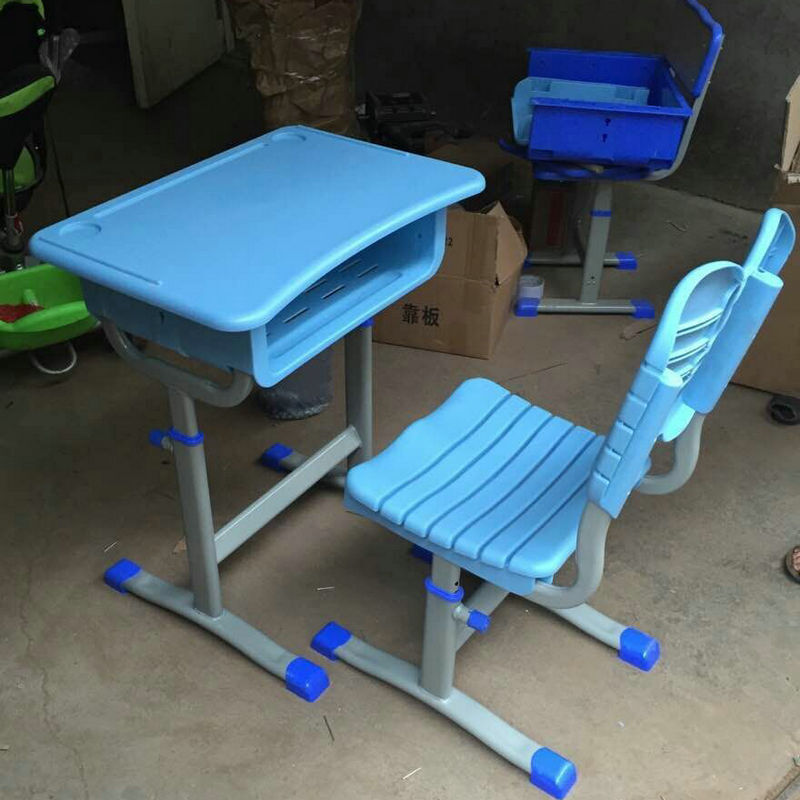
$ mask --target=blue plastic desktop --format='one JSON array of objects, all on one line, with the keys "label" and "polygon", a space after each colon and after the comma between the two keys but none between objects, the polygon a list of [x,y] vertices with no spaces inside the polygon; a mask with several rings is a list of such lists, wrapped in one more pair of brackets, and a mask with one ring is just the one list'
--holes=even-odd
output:
[{"label": "blue plastic desktop", "polygon": [[[284,681],[288,691],[314,702],[330,684],[325,669],[287,650],[223,606],[218,565],[320,480],[343,486],[341,461],[351,466],[372,456],[371,317],[435,273],[444,252],[446,206],[483,190],[484,178],[473,170],[302,127],[282,128],[38,232],[31,244],[32,253],[80,276],[88,308],[101,320],[116,352],[134,368],[166,385],[172,425],[149,433],[150,444],[173,452],[182,507],[191,589],[170,585],[124,557],[105,572],[106,584],[124,594],[131,594],[180,615],[217,636]],[[269,387],[340,338],[345,338],[346,428],[307,458],[280,444],[269,449],[262,460],[289,473],[220,529],[215,530],[206,471],[203,434],[198,425],[195,400],[227,408],[245,400],[255,381]],[[217,383],[136,347],[126,334],[134,334],[229,371],[229,383]]]},{"label": "blue plastic desktop", "polygon": [[[247,370],[262,385],[272,385],[365,320],[430,277],[438,268],[444,249],[445,207],[482,190],[485,181],[477,171],[303,127],[290,127],[275,131],[44,229],[33,237],[30,248],[37,257],[57,264],[81,277],[88,307],[99,317],[115,319],[124,329],[219,366]],[[212,332],[239,333],[221,337]]]}]

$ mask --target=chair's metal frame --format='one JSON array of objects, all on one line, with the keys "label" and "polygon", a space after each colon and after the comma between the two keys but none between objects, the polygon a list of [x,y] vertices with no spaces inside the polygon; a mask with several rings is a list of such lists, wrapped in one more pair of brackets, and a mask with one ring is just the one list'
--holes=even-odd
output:
[{"label": "chair's metal frame", "polygon": [[[511,593],[485,580],[463,603],[450,601],[429,592],[426,601],[421,666],[417,666],[394,656],[353,635],[338,643],[345,635],[341,629],[327,627],[312,643],[314,649],[332,659],[339,659],[407,693],[443,714],[511,763],[529,773],[534,784],[556,797],[563,797],[571,784],[560,794],[558,775],[575,769],[571,763],[513,727],[489,709],[453,686],[456,654],[477,630],[468,624],[471,611],[490,616]],[[622,634],[629,627],[607,616],[587,603],[600,584],[603,573],[606,535],[612,517],[597,505],[588,503],[580,523],[576,553],[576,577],[570,586],[558,586],[540,582],[533,593],[518,597],[546,608],[607,646],[620,651]],[[639,488],[643,493],[661,494],[679,489],[691,477],[697,462],[703,418],[697,414],[690,425],[673,443],[674,460],[669,473],[645,476]],[[460,586],[460,568],[435,554],[432,559],[431,580],[436,587],[456,595]],[[533,759],[539,751],[545,751],[542,762],[555,768],[538,775],[532,772]]]}]

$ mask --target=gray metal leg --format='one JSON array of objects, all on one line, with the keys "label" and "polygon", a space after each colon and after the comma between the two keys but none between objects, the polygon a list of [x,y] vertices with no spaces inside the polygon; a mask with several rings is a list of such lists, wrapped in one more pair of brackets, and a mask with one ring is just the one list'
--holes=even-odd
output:
[{"label": "gray metal leg", "polygon": [[345,430],[325,445],[295,470],[255,501],[221,529],[215,536],[216,559],[220,562],[247,541],[293,502],[319,481],[333,469],[335,465],[357,450],[360,445],[360,440],[353,426],[348,426]]},{"label": "gray metal leg", "polygon": [[[279,454],[280,456],[270,460],[267,465],[277,470],[289,472],[299,469],[302,465],[308,461],[308,456],[292,449],[286,448],[287,452]],[[341,466],[335,467],[319,481],[335,489],[344,490],[346,475],[346,469]]]},{"label": "gray metal leg", "polygon": [[[452,691],[457,645],[457,631],[459,624],[453,616],[453,604],[429,592],[426,599],[426,604],[420,684],[424,689],[440,698],[446,699]],[[460,568],[434,555],[432,563],[431,580],[435,586],[451,594],[455,593],[459,588]]]},{"label": "gray metal leg", "polygon": [[[563,609],[550,608],[549,610],[600,641],[617,650],[620,646],[620,637],[626,627],[584,603],[575,607]],[[506,590],[485,581],[470,597],[466,603],[470,608],[478,610],[490,616],[509,594]],[[476,631],[465,626],[459,631],[457,643],[459,648],[468,641]],[[522,598],[536,603],[536,592]]]},{"label": "gray metal leg", "polygon": [[[567,266],[571,267],[582,266],[584,257],[579,252],[563,253],[549,253],[545,251],[534,251],[529,254],[528,258],[530,266],[546,266],[550,267]],[[603,267],[619,268],[621,262],[619,256],[613,253],[606,253],[603,259]]]},{"label": "gray metal leg", "polygon": [[[207,477],[204,449],[202,442],[192,447],[176,441],[173,446],[190,572],[194,606],[202,613],[211,617],[219,617],[223,610],[214,536],[214,528]],[[189,396],[171,387],[168,391],[172,423],[175,428],[186,436],[195,437],[199,434],[194,402]]]},{"label": "gray metal leg", "polygon": [[[427,594],[421,668],[393,656],[352,635],[348,630],[333,622],[329,623],[312,639],[312,648],[333,660],[339,659],[409,694],[450,719],[511,763],[528,773],[533,784],[557,798],[564,798],[578,777],[574,764],[520,732],[475,700],[453,687],[454,666],[460,631],[464,624],[461,620],[469,610],[460,604],[460,596],[464,594],[459,585],[460,568],[440,558],[434,556]],[[491,604],[498,598],[490,592],[473,595],[473,600]]]},{"label": "gray metal leg", "polygon": [[[622,660],[643,671],[650,671],[660,658],[660,644],[657,639],[635,628],[621,624],[586,603],[568,608],[559,608],[548,607],[550,611],[599,641],[616,650]],[[536,591],[525,598],[537,604]]]},{"label": "gray metal leg", "polygon": [[[373,451],[372,352],[372,326],[365,324],[350,332],[345,338],[345,383],[347,424],[356,431],[361,445],[348,456],[347,469],[371,458]],[[276,443],[263,453],[261,460],[264,465],[279,471],[291,472],[300,468],[308,460],[307,456],[281,443]],[[322,478],[321,482],[338,489],[344,489],[347,468],[336,466]]]},{"label": "gray metal leg", "polygon": [[[548,609],[558,616],[570,622],[581,630],[618,651],[620,644],[620,637],[626,627],[585,603],[572,608],[560,609]],[[509,594],[506,590],[485,581],[470,597],[466,603],[470,608],[478,610],[490,616]],[[459,648],[468,641],[476,631],[465,626],[459,631],[457,643]],[[536,602],[536,592],[523,598],[531,602]]]},{"label": "gray metal leg", "polygon": [[225,609],[216,617],[209,617],[196,609],[192,592],[169,583],[141,569],[138,574],[126,581],[124,586],[125,590],[149,602],[171,611],[191,621],[222,639],[269,672],[281,678],[285,676],[286,669],[296,656],[241,619]]},{"label": "gray metal leg", "polygon": [[589,217],[588,235],[584,243],[577,224],[574,232],[576,251],[561,254],[543,253],[531,250],[526,261],[526,266],[582,266],[582,283],[578,299],[544,297],[537,306],[537,313],[624,314],[648,318],[655,315],[650,303],[625,299],[609,299],[599,297],[603,268],[607,266],[628,269],[635,269],[635,258],[630,254],[614,254],[606,252],[611,221],[613,185],[610,181],[597,181],[580,185],[578,191],[588,196],[587,212]]},{"label": "gray metal leg", "polygon": [[[629,300],[623,299],[609,299],[603,298],[594,303],[590,303],[570,298],[550,298],[544,297],[538,306],[538,313],[571,313],[594,314],[623,314],[637,316],[637,306]],[[647,317],[651,316],[648,311]]]},{"label": "gray metal leg", "polygon": [[457,689],[452,688],[445,699],[422,688],[419,669],[412,664],[374,647],[352,635],[346,644],[336,649],[335,655],[346,663],[380,679],[422,701],[466,730],[508,761],[526,772],[530,772],[532,756],[542,746],[511,726],[484,706]]},{"label": "gray metal leg", "polygon": [[372,326],[362,325],[349,333],[345,338],[346,419],[348,425],[352,425],[357,431],[361,441],[361,447],[348,458],[348,468],[370,459],[373,453],[372,350]]},{"label": "gray metal leg", "polygon": [[583,303],[596,303],[598,299],[603,268],[603,264],[610,228],[612,193],[612,185],[608,182],[598,182],[594,188],[594,198],[590,212],[590,221],[583,267],[583,275],[579,301]]},{"label": "gray metal leg", "polygon": [[549,609],[555,614],[569,622],[584,632],[617,651],[620,646],[620,638],[626,626],[610,618],[586,603],[573,608],[563,609]]},{"label": "gray metal leg", "polygon": [[[223,608],[218,567],[218,546],[215,539],[203,444],[197,423],[194,401],[180,389],[169,387],[168,392],[173,427],[167,435],[175,459],[189,564],[191,591],[174,586],[154,576],[127,559],[122,559],[105,572],[105,582],[121,593],[129,592],[184,617],[224,640],[269,672],[285,680],[287,689],[309,701],[315,701],[329,685],[328,676],[322,668],[282,647],[264,634]],[[324,464],[324,455],[317,454],[322,474],[360,444],[354,430],[348,429],[326,447],[335,449],[330,463]],[[261,507],[256,503],[244,512],[245,516],[257,517]],[[247,522],[228,527],[240,536]],[[289,477],[303,480],[301,473]]]}]

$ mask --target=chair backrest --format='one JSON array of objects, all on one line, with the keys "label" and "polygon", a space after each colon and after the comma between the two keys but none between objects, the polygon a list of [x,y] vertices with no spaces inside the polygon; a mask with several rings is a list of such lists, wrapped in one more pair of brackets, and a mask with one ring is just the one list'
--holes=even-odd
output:
[{"label": "chair backrest", "polygon": [[778,274],[794,245],[795,233],[790,219],[783,210],[771,209],[765,216],[758,236],[744,265],[739,266],[731,262],[714,262],[694,269],[680,281],[670,297],[650,346],[594,466],[589,485],[589,499],[615,517],[649,467],[649,455],[656,440],[670,441],[685,430],[695,413],[707,414],[712,410],[762,324],[783,285]]}]

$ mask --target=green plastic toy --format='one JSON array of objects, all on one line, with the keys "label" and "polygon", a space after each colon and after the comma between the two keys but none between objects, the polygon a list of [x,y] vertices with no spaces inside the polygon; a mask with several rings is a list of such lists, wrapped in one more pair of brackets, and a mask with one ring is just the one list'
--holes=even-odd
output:
[{"label": "green plastic toy", "polygon": [[[0,0],[0,139],[0,209],[0,306],[32,305],[38,308],[18,318],[13,317],[21,309],[6,309],[0,320],[0,350],[27,351],[37,369],[49,375],[64,375],[75,366],[78,357],[69,341],[98,325],[84,304],[80,280],[48,263],[29,266],[19,214],[30,199],[31,192],[43,179],[46,162],[46,140],[44,134],[44,114],[61,74],[61,67],[78,42],[77,32],[67,29],[56,32],[48,30],[42,0]],[[70,360],[66,368],[56,369],[42,365],[34,350],[64,342]]]},{"label": "green plastic toy", "polygon": [[0,305],[32,304],[43,307],[11,323],[0,322],[0,348],[19,351],[32,350],[71,339],[91,330],[97,323],[87,310],[83,300],[80,282],[76,277],[47,263],[4,274],[0,278]]}]

